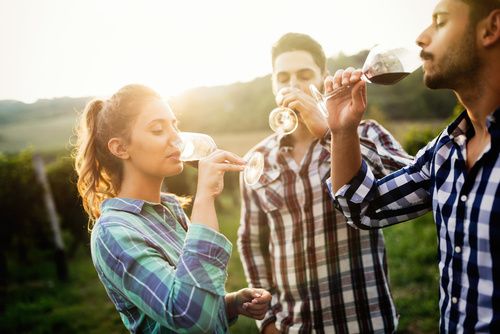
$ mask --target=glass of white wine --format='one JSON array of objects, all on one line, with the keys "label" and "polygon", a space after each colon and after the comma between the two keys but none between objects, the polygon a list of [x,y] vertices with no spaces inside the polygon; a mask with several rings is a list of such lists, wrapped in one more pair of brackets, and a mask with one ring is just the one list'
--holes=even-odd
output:
[{"label": "glass of white wine", "polygon": [[[206,134],[190,132],[180,132],[179,135],[181,142],[180,146],[181,152],[180,160],[186,162],[196,162],[209,155],[217,149],[217,146],[213,138]],[[263,173],[264,165],[264,158],[261,152],[252,152],[243,171],[244,180],[247,185],[252,185],[258,182]]]},{"label": "glass of white wine", "polygon": [[275,132],[279,134],[289,134],[295,131],[298,125],[298,117],[294,110],[290,108],[282,106],[280,106],[273,109],[269,115],[269,125],[271,129]]},{"label": "glass of white wine", "polygon": [[[370,83],[385,85],[392,85],[400,81],[420,67],[422,63],[420,56],[420,51],[417,46],[399,47],[392,47],[381,45],[376,45],[369,52],[362,68],[362,73],[361,80]],[[335,89],[331,92],[325,95],[321,94],[314,85],[310,85],[310,89],[312,94],[315,98],[323,114],[327,117],[326,102],[329,98],[344,93],[349,90],[350,86],[342,86]]]}]

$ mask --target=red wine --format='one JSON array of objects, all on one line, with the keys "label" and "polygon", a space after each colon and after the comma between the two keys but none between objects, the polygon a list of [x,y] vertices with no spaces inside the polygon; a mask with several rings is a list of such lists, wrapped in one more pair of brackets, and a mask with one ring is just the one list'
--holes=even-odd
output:
[{"label": "red wine", "polygon": [[368,78],[372,83],[384,85],[390,85],[394,84],[398,82],[411,73],[407,72],[394,72],[392,73],[387,73],[373,76]]}]

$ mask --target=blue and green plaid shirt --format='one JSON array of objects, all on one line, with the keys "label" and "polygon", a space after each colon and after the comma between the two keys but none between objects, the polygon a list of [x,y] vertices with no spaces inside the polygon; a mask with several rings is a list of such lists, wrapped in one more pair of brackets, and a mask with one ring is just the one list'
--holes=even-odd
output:
[{"label": "blue and green plaid shirt", "polygon": [[101,214],[92,231],[91,242],[92,259],[100,279],[126,327],[131,333],[226,333],[228,329],[224,298],[227,273],[226,269],[233,246],[225,236],[203,225],[191,224],[176,198],[171,195],[162,194],[162,204],[154,204],[135,199],[114,198],[105,200],[101,207]]}]

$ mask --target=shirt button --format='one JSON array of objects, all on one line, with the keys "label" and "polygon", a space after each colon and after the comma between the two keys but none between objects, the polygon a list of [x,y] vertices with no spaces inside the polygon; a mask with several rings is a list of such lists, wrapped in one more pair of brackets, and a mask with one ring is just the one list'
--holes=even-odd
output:
[{"label": "shirt button", "polygon": [[457,246],[455,248],[455,252],[457,253],[461,253],[461,247]]},{"label": "shirt button", "polygon": [[458,299],[456,297],[452,297],[451,301],[452,301],[453,304],[457,304],[458,303]]},{"label": "shirt button", "polygon": [[462,195],[460,198],[460,199],[462,202],[466,202],[468,198],[466,195]]}]

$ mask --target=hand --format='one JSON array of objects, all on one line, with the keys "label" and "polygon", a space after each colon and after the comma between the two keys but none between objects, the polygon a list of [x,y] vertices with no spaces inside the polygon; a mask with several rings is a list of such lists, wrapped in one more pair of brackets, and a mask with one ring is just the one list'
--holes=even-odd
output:
[{"label": "hand", "polygon": [[279,334],[280,332],[276,327],[275,323],[273,322],[268,324],[263,328],[262,333],[265,334]]},{"label": "hand", "polygon": [[319,109],[315,99],[307,93],[297,88],[290,87],[286,87],[279,90],[275,98],[277,105],[290,108],[296,112],[313,135],[318,138],[322,138],[327,130],[328,126],[324,116]]},{"label": "hand", "polygon": [[224,185],[224,173],[230,171],[235,171],[239,172],[243,170],[245,166],[245,161],[240,157],[233,153],[222,150],[216,150],[207,157],[200,160],[198,166],[198,176],[197,197],[207,197],[212,198],[217,196],[222,192]]},{"label": "hand", "polygon": [[325,94],[329,94],[334,90],[343,86],[350,86],[352,87],[343,92],[328,99],[326,103],[328,114],[328,125],[332,131],[332,134],[339,133],[355,133],[365,111],[367,103],[366,90],[366,83],[361,80],[362,70],[355,70],[351,67],[344,70],[338,70],[333,77],[330,76],[325,79]]},{"label": "hand", "polygon": [[228,318],[233,317],[238,314],[240,314],[254,319],[261,320],[263,319],[269,307],[269,304],[271,300],[271,294],[267,291],[263,289],[251,288],[245,288],[233,293],[226,295],[226,301],[228,309]]}]

